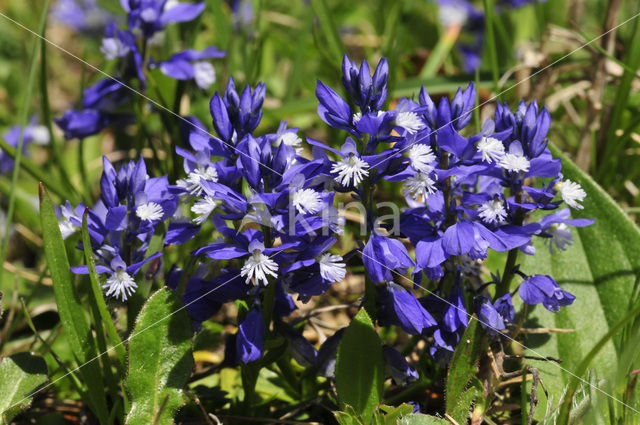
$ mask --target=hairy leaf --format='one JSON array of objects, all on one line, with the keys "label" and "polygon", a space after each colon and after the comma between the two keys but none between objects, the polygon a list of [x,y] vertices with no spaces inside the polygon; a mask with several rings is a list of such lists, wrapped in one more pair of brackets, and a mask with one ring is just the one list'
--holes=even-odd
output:
[{"label": "hairy leaf", "polygon": [[463,416],[463,423],[475,398],[475,391],[467,391],[467,389],[477,373],[477,368],[483,345],[484,344],[482,328],[474,316],[464,333],[454,353],[447,373],[446,390],[446,412],[453,416],[453,411],[458,417]]},{"label": "hairy leaf", "polygon": [[346,330],[339,346],[335,372],[338,396],[341,406],[349,405],[369,424],[376,406],[380,401],[383,389],[384,373],[384,364],[381,341],[366,311],[361,309]]},{"label": "hairy leaf", "polygon": [[401,418],[397,421],[397,425],[450,425],[450,422],[444,419],[428,415],[420,414],[411,414],[405,416]]},{"label": "hairy leaf", "polygon": [[194,366],[192,351],[192,333],[190,319],[184,306],[171,290],[164,287],[151,296],[142,309],[137,319],[135,327],[129,343],[129,372],[126,382],[126,387],[131,397],[132,405],[126,421],[127,425],[146,424],[172,424],[174,415],[184,402],[183,390]]},{"label": "hairy leaf", "polygon": [[[575,302],[554,314],[539,305],[529,309],[528,321],[524,327],[540,327],[574,329],[573,333],[531,335],[523,342],[529,349],[527,354],[537,356],[553,356],[562,359],[561,367],[551,362],[537,362],[534,366],[540,369],[542,378],[549,390],[552,403],[556,404],[572,373],[576,372],[579,364],[596,344],[615,324],[620,322],[631,307],[633,290],[640,272],[640,230],[625,214],[610,196],[572,162],[554,148],[553,155],[562,158],[564,177],[579,183],[588,194],[583,203],[584,209],[571,211],[574,218],[595,218],[595,223],[589,227],[572,229],[573,243],[566,251],[551,254],[548,247],[540,240],[534,241],[536,252],[535,258],[525,257],[523,263],[523,271],[528,274],[549,274],[566,290],[576,296]],[[600,347],[591,364],[601,376],[607,376],[615,372],[618,353],[621,349],[619,341],[615,338]],[[536,418],[542,417],[544,409],[537,409]],[[539,393],[542,407],[546,402],[544,395]]]},{"label": "hairy leaf", "polygon": [[21,352],[5,358],[0,362],[0,417],[3,423],[10,423],[13,418],[21,411],[29,407],[33,398],[32,395],[35,390],[47,381],[47,366],[45,360],[40,356],[27,352]]}]

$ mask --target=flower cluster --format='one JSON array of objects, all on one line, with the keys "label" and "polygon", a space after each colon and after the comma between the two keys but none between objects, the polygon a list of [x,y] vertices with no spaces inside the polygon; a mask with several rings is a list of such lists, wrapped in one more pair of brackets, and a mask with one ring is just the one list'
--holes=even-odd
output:
[{"label": "flower cluster", "polygon": [[[557,210],[563,202],[577,209],[586,195],[577,183],[562,178],[560,160],[553,158],[547,146],[547,134],[550,122],[549,112],[534,102],[528,105],[522,102],[514,112],[505,104],[498,104],[494,118],[487,120],[476,135],[467,128],[476,96],[473,85],[459,90],[451,100],[442,97],[437,105],[423,88],[417,100],[400,99],[394,110],[385,111],[387,63],[383,58],[372,77],[366,61],[359,69],[345,56],[343,64],[343,82],[349,97],[348,101],[319,81],[317,87],[318,113],[329,126],[348,131],[346,141],[339,151],[316,141],[309,142],[323,148],[314,150],[315,161],[324,161],[325,178],[332,179],[336,191],[349,193],[365,205],[368,229],[361,255],[370,280],[377,285],[378,322],[382,325],[397,325],[410,334],[433,336],[432,354],[437,357],[452,352],[468,322],[465,292],[469,294],[484,325],[495,331],[507,329],[515,314],[508,291],[510,279],[519,271],[516,263],[505,271],[505,276],[496,278],[495,302],[480,279],[478,263],[488,256],[488,251],[534,254],[533,236],[547,238],[551,250],[564,248],[572,242],[568,226],[587,226],[592,220],[570,218],[567,208],[548,214],[538,222],[531,219],[531,212]],[[560,288],[550,276],[526,276],[518,291],[525,303],[541,303],[552,312],[572,302],[573,296]],[[401,212],[399,233],[380,215],[372,201],[376,187],[385,181],[402,182],[406,208]],[[418,287],[426,276],[434,285],[433,295],[420,299],[399,284],[410,270],[414,284]],[[535,181],[543,179],[549,182],[535,187]],[[331,160],[324,151],[334,155]]]},{"label": "flower cluster", "polygon": [[[82,139],[98,133],[111,124],[125,124],[131,121],[136,112],[132,98],[137,95],[131,91],[145,92],[147,85],[147,72],[155,68],[165,75],[178,80],[193,80],[200,89],[208,89],[216,80],[215,70],[210,60],[222,57],[226,54],[212,45],[200,51],[190,49],[175,54],[165,60],[159,61],[149,56],[153,48],[163,43],[165,27],[170,24],[192,21],[198,17],[204,9],[204,3],[194,3],[160,0],[122,0],[121,4],[127,14],[127,29],[120,29],[116,21],[112,19],[106,24],[100,50],[108,61],[117,61],[117,72],[113,78],[107,77],[85,89],[82,98],[81,110],[71,109],[54,121],[63,131],[66,139],[78,138]],[[75,27],[73,18],[86,19],[86,13],[70,6],[74,5],[82,9],[77,2],[69,0],[59,9],[65,12],[63,21]]]},{"label": "flower cluster", "polygon": [[[276,133],[255,136],[254,132],[261,119],[265,90],[264,84],[238,91],[231,78],[223,95],[215,93],[209,105],[217,138],[200,131],[205,126],[192,117],[195,127],[188,126],[187,139],[194,153],[178,148],[177,153],[184,158],[185,177],[175,182],[181,196],[184,216],[169,223],[165,244],[182,244],[203,234],[210,234],[212,225],[221,236],[219,240],[207,241],[192,252],[202,262],[186,287],[184,298],[194,322],[205,320],[217,311],[223,303],[239,299],[248,300],[249,310],[239,324],[239,330],[227,347],[236,347],[232,357],[245,363],[261,357],[266,325],[263,316],[274,318],[278,328],[285,326],[280,319],[290,314],[296,307],[291,296],[295,294],[302,301],[323,293],[334,283],[342,280],[346,273],[344,260],[341,256],[330,252],[345,221],[333,206],[334,193],[325,189],[326,181],[322,176],[330,171],[323,160],[309,160],[300,156],[301,139],[297,135],[298,128],[288,128],[286,122],[282,122]],[[173,269],[171,286],[177,286],[181,270]]]},{"label": "flower cluster", "polygon": [[[178,196],[169,184],[167,176],[159,177],[148,177],[145,161],[141,158],[136,162],[132,161],[116,170],[108,159],[104,158],[104,169],[101,179],[101,199],[87,213],[87,227],[91,242],[91,247],[96,257],[97,272],[109,274],[104,286],[107,295],[124,301],[135,292],[137,285],[134,278],[144,264],[161,256],[161,251],[148,255],[148,251],[152,236],[160,223],[173,216],[178,206]],[[63,237],[67,238],[81,227],[85,208],[82,204],[74,208],[68,203],[60,208],[59,224]],[[71,267],[73,272],[79,274],[88,274],[88,266]]]},{"label": "flower cluster", "polygon": [[[216,92],[209,103],[215,137],[196,117],[185,117],[181,135],[191,150],[176,147],[176,154],[183,159],[184,175],[171,185],[167,177],[148,177],[143,159],[125,164],[118,170],[105,158],[100,200],[87,214],[92,246],[98,258],[98,271],[109,275],[106,281],[107,294],[124,300],[136,290],[135,275],[143,264],[158,257],[162,252],[148,252],[152,236],[164,221],[164,246],[183,245],[190,248],[193,261],[174,265],[166,276],[167,285],[181,294],[196,327],[216,313],[226,302],[239,301],[238,332],[228,337],[226,351],[228,363],[256,361],[263,355],[266,335],[273,331],[289,339],[295,356],[330,377],[341,332],[326,341],[318,351],[285,319],[297,308],[294,297],[301,303],[321,294],[346,277],[346,260],[333,249],[346,224],[335,205],[338,199],[351,199],[362,203],[365,224],[359,247],[348,256],[359,253],[372,289],[363,301],[380,326],[397,326],[409,334],[428,337],[432,356],[445,361],[454,350],[473,312],[494,337],[507,334],[517,315],[511,301],[510,281],[519,274],[523,279],[517,291],[525,304],[541,304],[554,313],[575,299],[549,276],[527,276],[517,267],[516,254],[534,255],[533,237],[546,238],[551,253],[572,243],[568,226],[588,226],[592,220],[570,218],[568,209],[558,209],[563,202],[577,209],[586,195],[577,183],[562,178],[560,161],[553,158],[546,144],[550,120],[547,109],[522,102],[514,112],[505,104],[498,104],[493,118],[486,121],[477,135],[468,128],[476,95],[473,84],[436,104],[423,88],[416,100],[401,98],[392,110],[386,110],[388,63],[383,58],[373,73],[365,60],[360,67],[344,55],[342,80],[348,100],[321,82],[317,82],[318,113],[325,124],[348,133],[340,149],[307,137],[311,152],[305,151],[299,132],[282,121],[276,133],[255,134],[261,120],[265,91],[263,83],[239,91],[231,78],[223,94]],[[403,208],[392,224],[374,201],[382,184],[402,186]],[[490,250],[509,253],[508,268],[485,284],[479,266]],[[384,347],[389,372],[398,383],[415,379],[416,373],[392,347]],[[85,207],[67,205],[60,209],[60,227],[66,237],[79,227]],[[541,218],[533,221],[533,211],[553,211]],[[183,71],[194,52],[185,52]],[[414,284],[411,290],[402,285],[407,278]],[[87,267],[76,267],[74,273],[87,273]],[[429,289],[420,298],[418,288]]]}]

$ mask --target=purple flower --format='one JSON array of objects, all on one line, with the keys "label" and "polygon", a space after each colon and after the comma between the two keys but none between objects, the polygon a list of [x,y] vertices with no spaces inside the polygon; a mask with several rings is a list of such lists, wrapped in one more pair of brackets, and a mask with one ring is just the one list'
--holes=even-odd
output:
[{"label": "purple flower", "polygon": [[57,0],[51,10],[51,16],[56,20],[62,23],[76,31],[92,35],[101,33],[106,26],[116,17],[101,7],[96,0]]},{"label": "purple flower", "polygon": [[491,336],[498,336],[506,327],[507,323],[513,322],[515,314],[514,308],[511,302],[511,294],[507,293],[492,304],[489,300],[483,297],[477,300],[476,305],[476,310],[480,323],[488,332]]},{"label": "purple flower", "polygon": [[63,117],[54,119],[54,121],[62,131],[63,129],[65,140],[76,138],[82,139],[98,133],[105,128],[109,121],[108,117],[99,111],[92,109],[86,109],[81,111],[72,110],[66,111]]},{"label": "purple flower", "polygon": [[235,235],[232,243],[212,243],[195,251],[193,254],[197,256],[205,254],[210,258],[216,260],[222,260],[247,257],[241,271],[241,276],[244,277],[247,283],[252,282],[257,286],[267,286],[268,282],[268,276],[277,277],[278,264],[267,255],[279,251],[273,248],[265,248],[263,243],[264,237],[261,232],[250,229],[244,233]]},{"label": "purple flower", "polygon": [[210,102],[210,112],[213,119],[213,125],[219,137],[225,142],[234,145],[239,141],[252,132],[258,125],[262,117],[262,105],[264,101],[265,93],[265,84],[259,83],[252,92],[250,85],[246,87],[240,96],[236,90],[234,80],[230,78],[224,95],[220,96],[216,91]]},{"label": "purple flower", "polygon": [[[114,256],[109,265],[96,265],[97,274],[108,273],[109,275],[102,287],[107,290],[106,295],[114,297],[122,301],[126,301],[128,297],[134,293],[137,287],[134,277],[144,264],[161,256],[161,253],[157,253],[129,266],[128,267],[119,255]],[[71,267],[71,271],[76,274],[89,274],[88,266],[79,266],[77,267]]]},{"label": "purple flower", "polygon": [[[50,141],[50,136],[47,128],[41,125],[37,125],[35,119],[31,119],[31,122],[26,126],[22,132],[23,141],[22,144],[22,152],[24,156],[27,152],[27,148],[29,144],[33,143],[37,145],[47,145]],[[21,129],[19,125],[16,125],[11,127],[2,134],[4,141],[17,150],[20,140]],[[9,173],[13,168],[15,160],[1,150],[0,149],[0,175]]]},{"label": "purple flower", "polygon": [[546,238],[551,254],[555,254],[555,249],[564,250],[572,244],[572,235],[568,226],[585,227],[594,223],[594,219],[570,219],[570,212],[568,208],[564,208],[552,214],[547,215],[540,220],[541,231],[540,235]]},{"label": "purple flower", "polygon": [[256,307],[252,308],[239,326],[236,339],[236,351],[237,361],[241,361],[245,364],[259,359],[262,355],[264,350],[265,330],[265,323],[261,311]]},{"label": "purple flower", "polygon": [[224,57],[225,53],[214,46],[210,46],[201,51],[193,50],[187,50],[173,55],[169,60],[155,64],[164,75],[180,80],[187,80],[194,79],[199,88],[204,90],[208,89],[216,80],[216,75],[215,70],[212,64],[205,60]]},{"label": "purple flower", "polygon": [[128,24],[130,29],[140,29],[146,38],[151,37],[154,33],[163,29],[167,24],[174,23],[187,22],[195,19],[202,13],[205,7],[205,2],[195,3],[160,0],[120,0],[122,7],[128,14]]},{"label": "purple flower", "polygon": [[403,275],[409,268],[414,266],[414,263],[403,244],[398,240],[379,235],[374,233],[365,246],[363,251],[362,260],[370,278],[375,282],[380,282],[385,281],[389,282],[393,281],[395,272]]},{"label": "purple flower", "polygon": [[[207,275],[209,271],[207,265],[201,264],[189,279],[183,298],[183,302],[186,306],[195,328],[200,328],[202,323],[218,312],[224,303],[246,297],[250,292],[252,285],[245,283],[237,269],[223,270],[214,278],[208,280]],[[175,291],[182,277],[182,271],[174,266],[167,276],[166,285]]]},{"label": "purple flower", "polygon": [[389,282],[385,287],[378,288],[380,305],[379,316],[379,320],[383,326],[394,325],[398,325],[406,332],[413,335],[420,335],[426,329],[436,326],[438,324],[425,308],[420,303],[412,293],[395,283]]},{"label": "purple flower", "polygon": [[417,371],[412,367],[411,367],[402,354],[393,348],[385,345],[383,348],[383,353],[385,360],[385,367],[387,374],[391,376],[396,385],[406,385],[417,380],[419,376]]},{"label": "purple flower", "polygon": [[251,0],[234,0],[232,8],[232,20],[233,26],[236,31],[240,30],[244,30],[249,31],[255,19],[255,15],[252,2]]},{"label": "purple flower", "polygon": [[91,86],[85,89],[83,95],[83,108],[86,110],[95,110],[105,112],[115,112],[116,108],[123,104],[129,97],[129,90],[122,85],[121,83],[110,78],[106,78]]},{"label": "purple flower", "polygon": [[387,97],[387,81],[389,72],[387,58],[382,58],[378,64],[372,78],[368,64],[365,59],[362,63],[360,69],[358,69],[356,63],[349,60],[348,56],[345,54],[343,58],[342,69],[343,74],[342,79],[343,84],[350,96],[360,108],[363,114],[372,111],[377,111],[381,109]]},{"label": "purple flower", "polygon": [[349,130],[353,129],[353,114],[347,102],[333,90],[319,80],[317,81],[316,96],[319,102],[317,110],[318,114],[323,121],[332,127],[340,129]]},{"label": "purple flower", "polygon": [[474,105],[476,96],[475,85],[471,82],[465,90],[459,88],[451,102],[446,98],[442,98],[437,108],[423,86],[420,92],[419,99],[420,105],[425,106],[427,111],[424,114],[425,119],[431,128],[437,129],[451,124],[455,130],[460,130],[468,124],[472,116],[471,111]]},{"label": "purple flower", "polygon": [[520,296],[525,303],[532,305],[542,303],[545,308],[554,313],[559,311],[560,307],[572,304],[575,299],[575,296],[565,291],[548,275],[534,275],[525,279],[521,284],[518,291]]}]

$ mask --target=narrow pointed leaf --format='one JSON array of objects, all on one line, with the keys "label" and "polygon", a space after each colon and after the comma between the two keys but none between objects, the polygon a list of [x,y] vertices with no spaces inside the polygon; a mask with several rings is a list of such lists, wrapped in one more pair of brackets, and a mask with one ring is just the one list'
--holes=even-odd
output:
[{"label": "narrow pointed leaf", "polygon": [[64,330],[63,334],[74,354],[78,365],[82,365],[79,372],[83,382],[87,387],[88,403],[102,422],[106,423],[108,416],[101,370],[94,339],[82,306],[82,302],[73,281],[66,251],[52,202],[42,183],[40,189],[40,213],[43,235],[44,249],[53,284],[54,294],[58,311]]}]

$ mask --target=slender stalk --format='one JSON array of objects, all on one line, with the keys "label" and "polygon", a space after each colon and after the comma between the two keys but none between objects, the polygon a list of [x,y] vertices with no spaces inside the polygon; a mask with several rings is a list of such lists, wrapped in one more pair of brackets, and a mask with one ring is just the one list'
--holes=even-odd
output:
[{"label": "slender stalk", "polygon": [[84,146],[85,142],[84,139],[80,139],[78,146],[78,165],[83,187],[84,185],[84,192],[87,199],[92,199],[91,192],[92,192],[91,187],[88,176],[84,152]]},{"label": "slender stalk", "polygon": [[[42,39],[37,39],[33,47],[26,89],[23,100],[19,123],[20,127],[20,134],[17,149],[15,149],[14,166],[12,174],[11,185],[12,189],[9,197],[4,235],[0,252],[0,265],[3,265],[6,259],[10,236],[10,231],[12,223],[16,200],[15,188],[17,187],[24,142],[24,129],[27,125],[31,99],[37,69],[36,64],[39,49]],[[45,1],[40,17],[38,34],[42,34],[46,25],[49,1]],[[0,267],[0,282],[2,282],[2,278],[4,267]]]},{"label": "slender stalk", "polygon": [[499,78],[499,68],[497,56],[495,36],[494,33],[494,0],[483,0],[483,5],[485,14],[486,36],[486,47],[487,47],[494,85],[494,92],[499,94],[499,88],[498,84]]},{"label": "slender stalk", "polygon": [[[73,185],[64,165],[61,160],[62,156],[61,148],[58,144],[52,128],[52,119],[49,98],[47,79],[47,54],[46,56],[47,47],[46,43],[40,43],[40,93],[41,103],[42,121],[46,127],[49,135],[49,154],[51,155],[52,163],[55,164],[64,185],[77,197],[77,191]],[[43,31],[43,37],[46,30],[46,27]]]},{"label": "slender stalk", "polygon": [[[498,284],[497,284],[495,297],[496,299],[504,295],[510,291],[510,285],[515,273],[515,268],[519,249],[516,248],[509,251],[502,278]],[[522,225],[524,221],[524,210],[517,208],[514,219],[514,224],[518,226]],[[516,202],[521,203],[523,199],[522,191],[519,191],[516,195]]]}]

